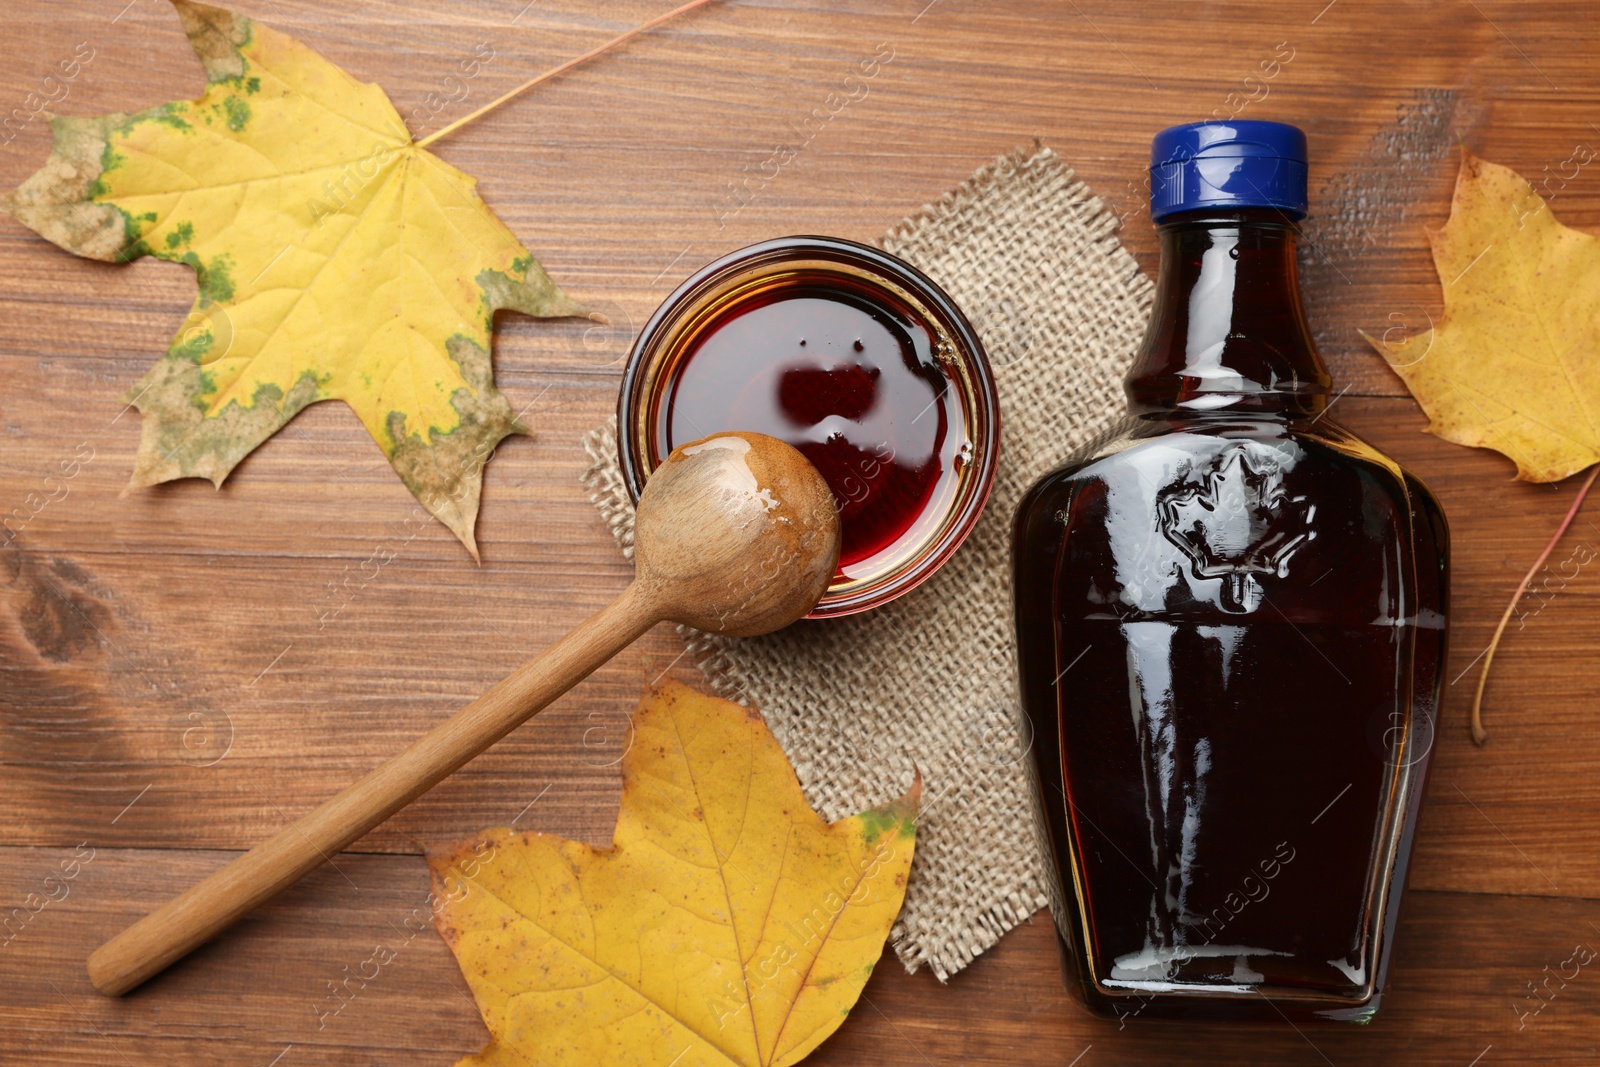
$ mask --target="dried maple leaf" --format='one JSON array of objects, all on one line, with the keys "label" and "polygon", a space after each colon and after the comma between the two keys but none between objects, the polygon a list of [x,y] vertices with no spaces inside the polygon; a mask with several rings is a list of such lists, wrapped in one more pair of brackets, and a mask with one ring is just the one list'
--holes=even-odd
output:
[{"label": "dried maple leaf", "polygon": [[788,761],[757,713],[671,683],[646,695],[633,719],[632,742],[623,763],[623,794],[612,846],[603,850],[544,834],[497,830],[430,856],[441,934],[454,952],[493,1038],[467,1065],[784,1065],[800,1061],[838,1027],[858,998],[901,906],[914,846],[914,816],[921,784],[887,807],[828,824],[808,807]]},{"label": "dried maple leaf", "polygon": [[1516,461],[1520,480],[1559,481],[1600,459],[1600,239],[1561,225],[1533,188],[1513,170],[1467,155],[1463,159],[1447,224],[1429,235],[1444,294],[1444,318],[1434,327],[1403,339],[1367,338],[1397,371],[1430,418],[1429,432],[1463,445],[1494,448]]},{"label": "dried maple leaf", "polygon": [[125,115],[51,119],[56,141],[51,157],[4,202],[15,217],[65,250],[118,263],[145,255],[187,264],[196,272],[199,296],[166,355],[129,394],[145,418],[133,486],[198,475],[219,484],[242,458],[310,403],[338,398],[353,408],[410,490],[473,551],[483,462],[509,433],[527,432],[493,384],[490,349],[494,311],[505,307],[540,317],[583,314],[475,193],[475,180],[417,145],[381,87],[360,83],[298,41],[243,16],[183,0],[172,0],[209,81],[202,97]]},{"label": "dried maple leaf", "polygon": [[[1559,481],[1600,461],[1600,250],[1600,239],[1562,225],[1528,182],[1511,169],[1464,153],[1446,226],[1429,234],[1446,304],[1442,321],[1425,331],[1401,337],[1363,335],[1393,367],[1430,418],[1429,432],[1459,444],[1496,449],[1516,462],[1518,479],[1537,482]],[[1485,652],[1471,715],[1472,736],[1481,745],[1486,739],[1481,713],[1490,667],[1517,603],[1578,511],[1596,477],[1591,473],[1555,534],[1514,593]]]}]

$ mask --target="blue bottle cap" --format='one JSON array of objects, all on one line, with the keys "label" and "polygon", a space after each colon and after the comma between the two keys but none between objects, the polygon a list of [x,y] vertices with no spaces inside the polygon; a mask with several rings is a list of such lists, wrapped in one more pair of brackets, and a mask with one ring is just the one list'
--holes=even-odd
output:
[{"label": "blue bottle cap", "polygon": [[1158,222],[1172,214],[1199,208],[1276,207],[1292,219],[1303,219],[1307,212],[1307,150],[1304,132],[1291,124],[1254,120],[1234,120],[1184,124],[1164,129],[1153,138],[1150,172],[1152,217]]}]

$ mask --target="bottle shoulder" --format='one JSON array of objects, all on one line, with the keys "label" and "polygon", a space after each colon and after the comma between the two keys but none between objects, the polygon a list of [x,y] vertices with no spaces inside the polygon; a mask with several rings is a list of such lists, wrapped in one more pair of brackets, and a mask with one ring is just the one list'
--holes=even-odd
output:
[{"label": "bottle shoulder", "polygon": [[1183,601],[1215,601],[1229,612],[1250,611],[1269,594],[1279,608],[1317,613],[1330,591],[1319,583],[1333,573],[1372,587],[1383,608],[1364,608],[1375,617],[1399,618],[1416,608],[1401,590],[1417,586],[1409,576],[1418,565],[1442,564],[1448,536],[1441,508],[1419,480],[1362,440],[1330,421],[1263,420],[1168,422],[1131,419],[1092,449],[1086,449],[1040,479],[1019,506],[1016,531],[1019,560],[1040,556],[1036,564],[1070,585],[1083,584],[1084,603],[1119,601],[1147,612]]},{"label": "bottle shoulder", "polygon": [[1039,477],[1023,497],[1023,506],[1037,506],[1075,488],[1116,476],[1131,467],[1156,477],[1152,485],[1192,470],[1196,465],[1228,451],[1251,455],[1282,474],[1299,471],[1302,477],[1315,472],[1344,470],[1390,486],[1404,497],[1417,496],[1417,507],[1443,518],[1438,501],[1418,478],[1362,439],[1331,420],[1254,419],[1193,421],[1128,418]]}]

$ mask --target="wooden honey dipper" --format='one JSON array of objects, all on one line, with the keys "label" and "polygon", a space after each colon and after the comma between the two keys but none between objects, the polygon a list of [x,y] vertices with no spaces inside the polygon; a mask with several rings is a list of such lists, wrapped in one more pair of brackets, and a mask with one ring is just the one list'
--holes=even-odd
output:
[{"label": "wooden honey dipper", "polygon": [[93,985],[105,995],[121,995],[156,974],[328,860],[563,694],[660,621],[671,621],[734,637],[770,633],[808,614],[825,592],[837,568],[841,529],[828,483],[796,449],[764,434],[729,432],[678,447],[651,476],[639,500],[635,528],[636,577],[615,601],[416,742],[319,807],[122,931],[91,954],[87,969]]}]

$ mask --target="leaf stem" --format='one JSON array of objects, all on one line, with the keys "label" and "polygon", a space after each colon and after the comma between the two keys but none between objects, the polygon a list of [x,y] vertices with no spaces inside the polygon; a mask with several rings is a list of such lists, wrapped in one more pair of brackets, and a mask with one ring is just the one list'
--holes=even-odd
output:
[{"label": "leaf stem", "polygon": [[1553,550],[1571,524],[1600,472],[1600,465],[1596,465],[1584,482],[1565,517],[1540,555],[1523,578],[1506,609],[1486,651],[1471,715],[1471,728],[1474,741],[1479,747],[1486,743],[1487,735],[1482,725],[1481,707],[1491,663],[1511,616],[1534,576],[1543,566]]},{"label": "leaf stem", "polygon": [[689,0],[689,1],[626,32],[589,51],[533,78],[480,108],[416,142],[416,147],[423,148],[492,111],[536,85],[553,78],[589,60],[626,41],[682,14],[711,1],[709,0]]}]

